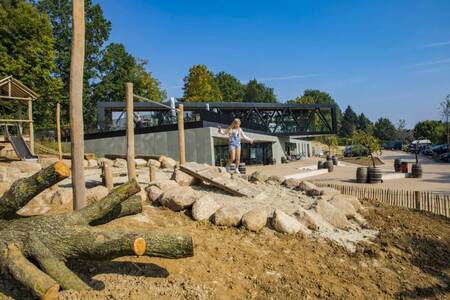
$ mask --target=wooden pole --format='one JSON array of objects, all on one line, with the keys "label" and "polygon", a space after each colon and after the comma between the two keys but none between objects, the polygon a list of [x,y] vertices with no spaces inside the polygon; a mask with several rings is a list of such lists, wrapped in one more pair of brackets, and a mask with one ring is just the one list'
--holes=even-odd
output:
[{"label": "wooden pole", "polygon": [[149,182],[152,182],[156,180],[156,167],[152,165],[150,165],[149,168]]},{"label": "wooden pole", "polygon": [[184,108],[183,104],[179,104],[178,115],[178,128],[179,148],[179,158],[180,164],[186,164],[185,145],[184,124]]},{"label": "wooden pole", "polygon": [[62,151],[61,138],[61,134],[60,115],[60,103],[58,102],[56,106],[56,124],[57,138],[58,154],[60,161],[62,158]]},{"label": "wooden pole", "polygon": [[415,196],[414,198],[415,200],[415,208],[416,210],[420,210],[421,206],[421,195],[420,191],[416,191],[414,192]]},{"label": "wooden pole", "polygon": [[30,150],[33,155],[34,153],[34,137],[33,120],[32,105],[32,101],[28,101],[28,112],[29,136]]},{"label": "wooden pole", "polygon": [[73,204],[74,210],[79,210],[86,206],[85,187],[85,179],[83,163],[84,163],[84,138],[83,109],[83,78],[85,46],[85,28],[84,5],[84,0],[72,0],[72,45],[71,56],[70,79],[70,109],[71,145],[72,190],[73,188]]},{"label": "wooden pole", "polygon": [[126,85],[126,98],[127,120],[127,160],[128,176],[129,180],[136,178],[135,161],[135,154],[134,131],[134,114],[133,91],[133,83],[128,82]]},{"label": "wooden pole", "polygon": [[111,167],[108,161],[104,161],[103,166],[103,179],[104,183],[109,193],[113,188],[113,176],[112,172]]}]

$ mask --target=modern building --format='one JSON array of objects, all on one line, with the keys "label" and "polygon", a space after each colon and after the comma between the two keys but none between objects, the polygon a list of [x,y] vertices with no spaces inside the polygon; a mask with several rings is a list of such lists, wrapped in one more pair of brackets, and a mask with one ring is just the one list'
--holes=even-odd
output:
[{"label": "modern building", "polygon": [[[303,139],[307,137],[336,133],[336,109],[334,105],[314,104],[243,103],[219,102],[201,103],[183,103],[184,107],[186,152],[186,160],[215,165],[221,165],[226,162],[228,155],[228,138],[218,133],[218,127],[227,128],[234,118],[241,118],[241,126],[247,135],[255,140],[253,144],[243,143],[241,161],[249,164],[266,164],[279,163],[285,158],[293,158],[308,157],[314,154],[314,150],[310,142]],[[136,102],[134,106],[135,116],[135,139],[136,155],[165,155],[175,158],[179,157],[178,142],[178,131],[175,109],[179,103],[174,103],[165,105],[149,102]],[[126,102],[100,102],[97,106],[97,113],[98,125],[97,131],[85,135],[85,151],[94,153],[99,156],[109,155],[122,155],[126,153],[126,133],[124,121]]]}]

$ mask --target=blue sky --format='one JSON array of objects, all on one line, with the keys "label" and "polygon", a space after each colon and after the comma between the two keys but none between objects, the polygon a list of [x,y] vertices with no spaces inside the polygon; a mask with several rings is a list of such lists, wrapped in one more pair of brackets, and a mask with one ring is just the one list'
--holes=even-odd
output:
[{"label": "blue sky", "polygon": [[244,1],[229,0],[201,1],[173,1],[133,0],[125,1],[93,0],[101,4],[108,19],[112,21],[111,42],[121,42],[135,56],[149,60],[148,68],[161,82],[168,95],[178,97],[182,95],[182,79],[193,64],[205,64],[214,72],[225,71],[232,74],[243,82],[255,78],[274,88],[279,100],[283,102],[302,94],[306,88],[320,89],[330,93],[343,110],[349,104],[357,112],[363,112],[373,120],[386,116],[395,122],[403,118],[410,127],[422,119],[439,119],[438,106],[450,92],[450,0],[421,0],[299,1]]}]

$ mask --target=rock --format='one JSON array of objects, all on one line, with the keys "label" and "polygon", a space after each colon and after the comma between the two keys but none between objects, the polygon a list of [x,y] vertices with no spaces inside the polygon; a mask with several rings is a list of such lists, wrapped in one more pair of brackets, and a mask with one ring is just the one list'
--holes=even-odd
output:
[{"label": "rock", "polygon": [[181,186],[187,186],[196,185],[200,183],[200,180],[178,169],[173,172],[171,179],[178,183]]},{"label": "rock", "polygon": [[53,205],[57,204],[62,205],[73,203],[73,192],[71,188],[63,188],[65,189],[60,188],[52,194],[50,199],[49,199],[48,203]]},{"label": "rock", "polygon": [[316,222],[313,215],[313,212],[306,210],[302,208],[299,208],[294,214],[298,221],[311,230],[317,230],[319,227]]},{"label": "rock", "polygon": [[111,162],[111,160],[104,157],[100,157],[102,158],[98,158],[97,161],[99,166],[102,167],[103,167],[103,166],[105,162],[109,163],[110,167],[113,167],[113,163],[114,164],[112,160]]},{"label": "rock", "polygon": [[213,219],[214,224],[221,226],[233,226],[237,227],[238,226],[240,222],[242,217],[242,213],[235,207],[231,206],[224,206],[215,212]]},{"label": "rock", "polygon": [[255,183],[265,183],[263,182],[267,181],[268,177],[264,174],[259,171],[255,171],[249,176],[248,181]]},{"label": "rock", "polygon": [[9,182],[0,182],[0,197],[7,191],[8,191],[11,186],[11,183]]},{"label": "rock", "polygon": [[34,173],[42,169],[42,168],[41,164],[35,162],[23,161],[15,161],[11,163],[10,162],[10,167],[19,169],[21,173]]},{"label": "rock", "polygon": [[170,189],[164,192],[159,199],[159,203],[164,206],[174,211],[180,211],[188,208],[192,206],[197,199],[197,195],[194,190],[189,187],[184,187],[178,186],[178,187]]},{"label": "rock", "polygon": [[320,200],[317,202],[316,209],[317,213],[326,221],[337,228],[345,230],[349,228],[350,224],[345,215],[339,211],[336,207],[329,203],[325,200]]},{"label": "rock", "polygon": [[146,193],[147,191],[147,196],[150,202],[154,203],[158,203],[159,201],[160,196],[164,193],[163,192],[159,187],[155,186],[149,186],[145,188]]},{"label": "rock", "polygon": [[162,190],[163,192],[173,188],[179,187],[178,183],[173,180],[161,180],[159,181],[155,181],[150,183],[149,186],[156,186]]},{"label": "rock", "polygon": [[329,202],[330,204],[334,206],[342,213],[348,218],[350,217],[354,217],[356,214],[356,210],[352,204],[351,202],[344,198],[337,195],[336,194]]},{"label": "rock", "polygon": [[332,199],[343,199],[351,203],[356,211],[360,211],[362,209],[362,205],[360,201],[355,196],[340,194],[340,193],[333,196]]},{"label": "rock", "polygon": [[161,167],[161,163],[157,160],[153,159],[149,159],[147,163],[147,165],[148,167],[153,166],[157,168],[160,168]]},{"label": "rock", "polygon": [[135,164],[136,168],[140,168],[148,166],[147,165],[147,161],[143,159],[139,158],[136,158],[135,160]]},{"label": "rock", "polygon": [[312,183],[308,181],[301,181],[296,189],[297,190],[303,191],[305,192],[307,196],[318,196],[323,195],[323,191],[315,185]]},{"label": "rock", "polygon": [[321,199],[324,199],[328,201],[332,199],[335,195],[339,195],[341,194],[338,190],[328,187],[322,187],[318,189],[321,191]]},{"label": "rock", "polygon": [[51,210],[51,207],[49,206],[25,206],[16,212],[18,215],[26,217],[42,215],[46,214],[47,212]]},{"label": "rock", "polygon": [[196,200],[192,207],[192,216],[194,220],[200,221],[209,219],[220,207],[220,206],[212,197],[208,195],[205,195],[200,198]]},{"label": "rock", "polygon": [[176,167],[176,163],[177,164],[175,160],[169,157],[163,156],[164,155],[160,156],[159,161],[161,164],[161,168],[168,168],[172,169]]},{"label": "rock", "polygon": [[282,184],[284,179],[282,177],[278,176],[269,176],[267,182],[271,184],[278,184],[278,185]]},{"label": "rock", "polygon": [[83,167],[86,168],[88,167],[88,161],[87,160],[83,160]]},{"label": "rock", "polygon": [[287,188],[293,189],[297,187],[299,185],[300,181],[297,179],[291,178],[287,178],[289,179],[285,179],[282,184]]},{"label": "rock", "polygon": [[38,160],[41,165],[42,168],[46,168],[56,162],[59,161],[58,158],[54,157],[39,157],[39,160]]},{"label": "rock", "polygon": [[96,202],[102,199],[107,195],[108,195],[108,191],[106,187],[101,185],[98,185],[98,186],[86,190],[86,199],[88,204],[91,204]]},{"label": "rock", "polygon": [[114,160],[113,167],[120,168],[127,168],[127,161],[124,159],[118,158]]},{"label": "rock", "polygon": [[243,226],[247,229],[255,232],[259,231],[266,226],[268,216],[268,212],[264,209],[260,208],[255,208],[244,214],[241,221]]},{"label": "rock", "polygon": [[14,182],[22,177],[21,174],[20,170],[17,168],[11,166],[6,169],[6,181],[11,183]]},{"label": "rock", "polygon": [[89,159],[88,161],[87,159],[88,167],[91,168],[96,168],[98,167],[98,163],[97,160],[93,159]]},{"label": "rock", "polygon": [[273,228],[277,231],[282,233],[293,234],[297,233],[297,232],[301,231],[306,234],[309,230],[298,221],[295,218],[288,215],[282,211],[278,209],[276,209],[273,216],[272,223]]}]

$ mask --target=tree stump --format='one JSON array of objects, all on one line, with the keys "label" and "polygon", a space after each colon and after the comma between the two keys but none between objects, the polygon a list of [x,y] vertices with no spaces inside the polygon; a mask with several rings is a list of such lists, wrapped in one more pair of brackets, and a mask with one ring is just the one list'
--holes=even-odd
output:
[{"label": "tree stump", "polygon": [[78,211],[58,215],[38,216],[27,218],[18,218],[15,212],[42,191],[69,176],[69,168],[61,162],[58,162],[38,172],[30,177],[16,181],[0,201],[0,266],[3,271],[7,272],[19,282],[30,289],[34,294],[42,299],[55,299],[60,288],[79,290],[86,290],[91,288],[65,265],[65,261],[69,258],[96,259],[110,259],[122,256],[135,255],[144,255],[169,258],[181,258],[193,255],[193,245],[191,236],[180,234],[168,234],[150,231],[112,231],[94,226],[103,224],[122,216],[140,213],[142,209],[141,197],[134,195],[140,191],[138,183],[133,179],[111,191],[105,198]]}]

